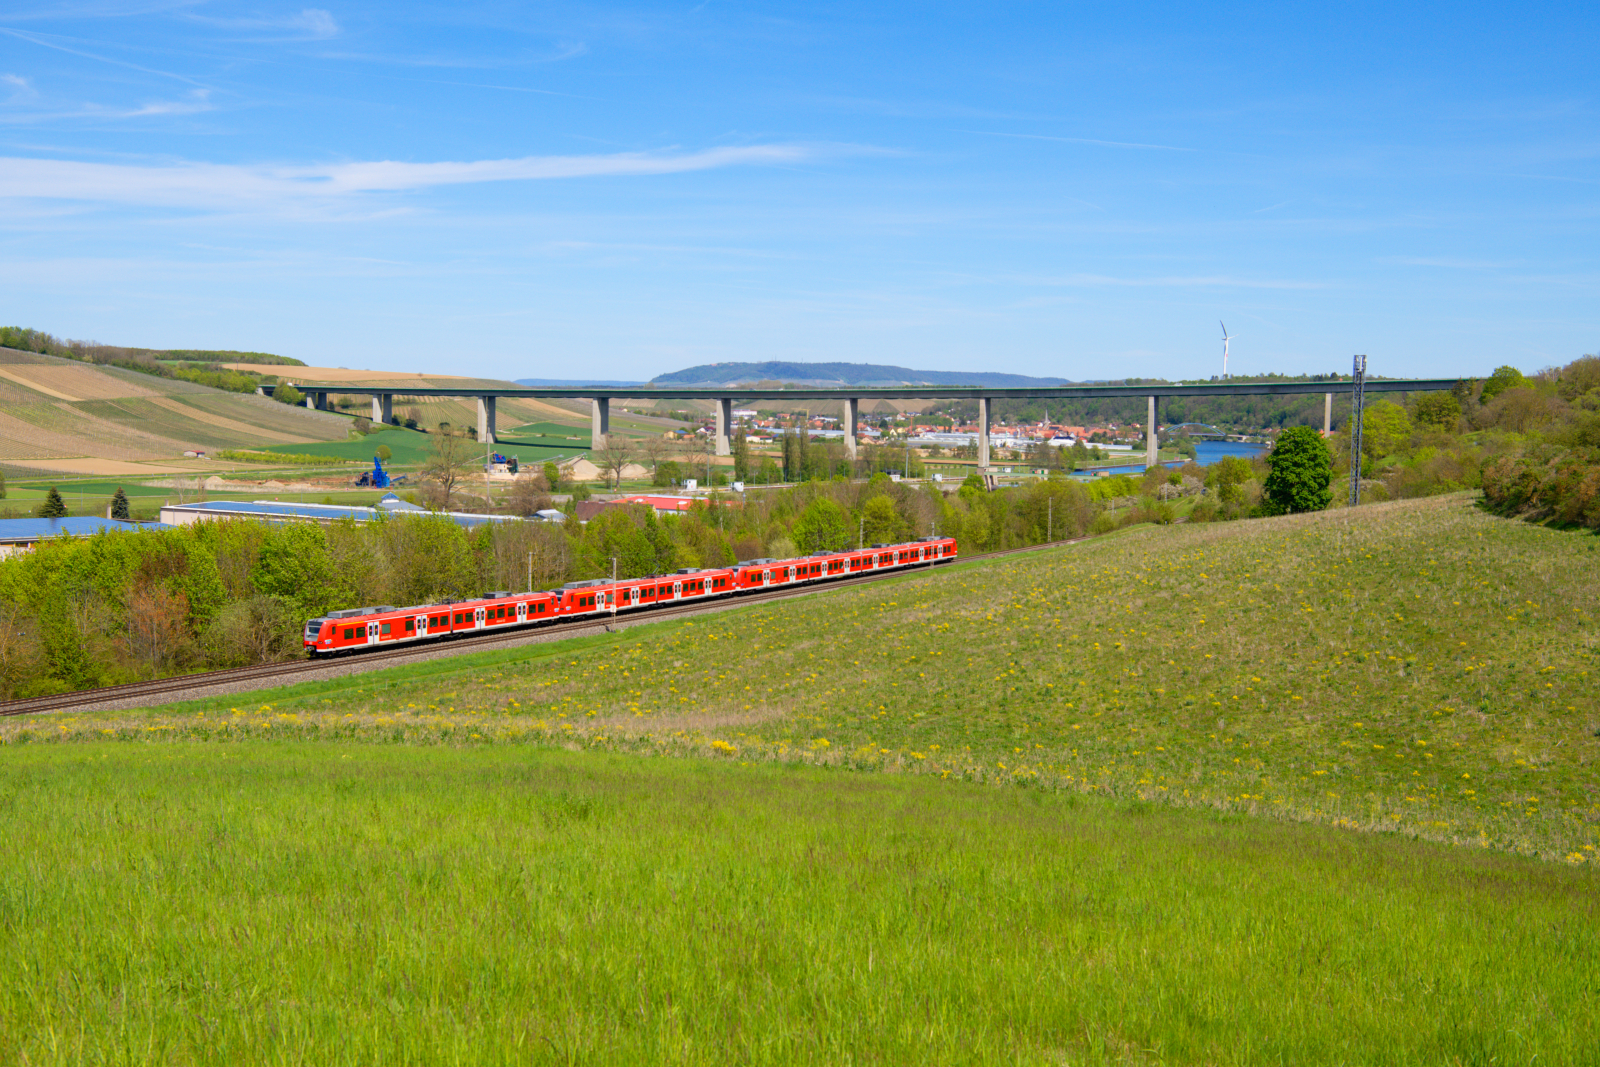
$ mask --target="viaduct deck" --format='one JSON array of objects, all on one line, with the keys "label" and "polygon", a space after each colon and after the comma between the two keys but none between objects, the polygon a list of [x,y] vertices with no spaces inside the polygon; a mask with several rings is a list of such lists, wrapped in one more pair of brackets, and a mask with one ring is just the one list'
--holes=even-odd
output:
[{"label": "viaduct deck", "polygon": [[[495,406],[498,398],[589,399],[592,405],[592,446],[604,448],[612,399],[675,399],[715,401],[717,455],[729,455],[733,405],[764,399],[807,400],[836,400],[842,402],[846,452],[854,457],[857,443],[855,432],[861,402],[883,399],[977,400],[979,409],[979,468],[988,468],[990,409],[993,401],[1004,399],[1088,399],[1144,396],[1148,399],[1147,463],[1155,463],[1158,403],[1162,398],[1243,395],[1325,394],[1325,430],[1330,428],[1333,395],[1353,392],[1353,381],[1224,381],[1181,385],[1127,384],[992,388],[988,387],[909,385],[885,388],[817,387],[770,389],[699,387],[575,387],[435,388],[365,387],[358,383],[337,386],[303,385],[307,406],[325,410],[333,393],[371,395],[374,421],[390,421],[394,396],[437,397],[473,397],[477,399],[479,440],[492,443],[496,429]],[[1364,385],[1365,392],[1419,392],[1452,390],[1460,379],[1368,379]],[[263,386],[261,391],[270,395],[274,386]]]}]

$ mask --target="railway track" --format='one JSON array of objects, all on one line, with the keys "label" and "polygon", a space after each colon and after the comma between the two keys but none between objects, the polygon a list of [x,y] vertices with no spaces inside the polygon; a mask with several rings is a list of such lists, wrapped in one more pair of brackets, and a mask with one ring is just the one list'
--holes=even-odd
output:
[{"label": "railway track", "polygon": [[[362,672],[399,661],[431,659],[446,651],[451,655],[528,643],[530,638],[579,635],[640,624],[775,601],[835,589],[855,587],[915,573],[938,564],[926,564],[919,568],[892,570],[825,582],[693,602],[671,607],[604,617],[587,616],[544,623],[532,628],[448,637],[433,643],[351,654],[331,659],[309,659],[211,671],[11,701],[0,702],[0,716],[13,716],[147,700],[152,697],[189,693],[263,679],[279,685],[303,675],[337,676]],[[1023,554],[1081,542],[1087,537],[959,557],[957,563]]]}]

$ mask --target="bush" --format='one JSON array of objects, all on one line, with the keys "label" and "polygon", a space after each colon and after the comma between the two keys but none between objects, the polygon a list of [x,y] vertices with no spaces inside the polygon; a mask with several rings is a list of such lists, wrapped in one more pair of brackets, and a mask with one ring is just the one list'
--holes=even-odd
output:
[{"label": "bush", "polygon": [[1564,452],[1544,447],[1516,456],[1501,457],[1483,471],[1484,498],[1488,508],[1498,514],[1551,522],[1558,525],[1600,529],[1600,449],[1576,449]]},{"label": "bush", "polygon": [[286,383],[277,386],[272,395],[273,400],[292,406],[304,404],[305,395],[292,384]]}]

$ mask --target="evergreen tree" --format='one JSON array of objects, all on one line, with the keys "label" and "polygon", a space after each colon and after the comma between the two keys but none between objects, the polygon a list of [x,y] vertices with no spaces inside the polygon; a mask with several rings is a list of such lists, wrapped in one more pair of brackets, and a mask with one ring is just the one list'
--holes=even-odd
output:
[{"label": "evergreen tree", "polygon": [[745,426],[741,423],[736,429],[732,444],[733,462],[736,481],[749,481],[751,472],[750,467],[751,456]]},{"label": "evergreen tree", "polygon": [[131,517],[129,503],[123,489],[119,486],[114,495],[111,506],[111,517],[116,520],[129,521]]},{"label": "evergreen tree", "polygon": [[51,487],[45,500],[40,506],[38,513],[39,517],[52,518],[66,517],[68,513],[66,505],[56,487]]},{"label": "evergreen tree", "polygon": [[1302,426],[1291,428],[1283,432],[1267,458],[1271,471],[1264,482],[1262,512],[1269,514],[1325,510],[1331,502],[1332,454],[1317,430]]}]

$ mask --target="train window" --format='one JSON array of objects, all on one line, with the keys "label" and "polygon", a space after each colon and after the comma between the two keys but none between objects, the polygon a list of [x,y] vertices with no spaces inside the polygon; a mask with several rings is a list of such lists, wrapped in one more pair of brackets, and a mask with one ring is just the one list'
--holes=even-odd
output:
[{"label": "train window", "polygon": [[410,633],[414,632],[415,628],[414,620],[407,619],[405,622],[405,632]]},{"label": "train window", "polygon": [[354,638],[354,628],[344,628],[343,633],[343,640],[350,640]]},{"label": "train window", "polygon": [[386,636],[391,634],[391,623],[383,623],[381,626],[381,633]]}]

